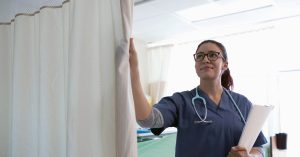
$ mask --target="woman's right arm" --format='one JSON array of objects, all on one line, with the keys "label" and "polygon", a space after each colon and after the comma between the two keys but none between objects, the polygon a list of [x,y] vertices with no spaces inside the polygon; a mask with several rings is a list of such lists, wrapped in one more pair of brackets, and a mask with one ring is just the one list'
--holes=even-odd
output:
[{"label": "woman's right arm", "polygon": [[129,52],[129,57],[130,69],[131,81],[132,91],[135,109],[136,117],[137,120],[144,120],[148,118],[152,111],[152,107],[149,104],[147,100],[142,88],[140,78],[138,64],[138,59],[136,50],[134,45],[133,38],[130,39]]}]

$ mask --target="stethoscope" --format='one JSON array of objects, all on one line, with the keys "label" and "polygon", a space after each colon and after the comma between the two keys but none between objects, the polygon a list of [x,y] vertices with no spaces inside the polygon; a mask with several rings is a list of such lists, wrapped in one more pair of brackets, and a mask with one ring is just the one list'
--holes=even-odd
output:
[{"label": "stethoscope", "polygon": [[[196,113],[200,120],[201,121],[194,121],[194,123],[212,123],[212,120],[206,120],[207,118],[207,110],[206,101],[203,97],[199,96],[197,86],[196,90],[196,94],[192,99],[192,104]],[[202,118],[198,112],[195,105],[195,101],[196,99],[200,99],[204,102],[203,103],[205,110],[204,117]],[[230,93],[225,89],[224,88],[225,93],[229,96],[230,99],[233,103],[239,114],[242,119],[244,124],[246,123],[246,121],[240,110]]]}]

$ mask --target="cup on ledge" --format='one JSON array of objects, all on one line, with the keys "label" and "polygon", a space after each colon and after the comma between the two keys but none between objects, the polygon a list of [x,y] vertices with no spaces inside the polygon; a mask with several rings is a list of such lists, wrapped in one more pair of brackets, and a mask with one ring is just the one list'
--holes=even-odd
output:
[{"label": "cup on ledge", "polygon": [[277,133],[276,136],[276,145],[279,150],[283,150],[287,149],[287,133]]}]

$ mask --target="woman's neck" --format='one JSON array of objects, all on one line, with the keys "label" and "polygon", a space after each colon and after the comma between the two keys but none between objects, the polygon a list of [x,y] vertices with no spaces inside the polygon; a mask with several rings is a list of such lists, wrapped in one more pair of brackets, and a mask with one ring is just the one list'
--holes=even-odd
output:
[{"label": "woman's neck", "polygon": [[219,83],[213,82],[204,82],[200,83],[200,84],[199,88],[206,93],[211,100],[212,100],[218,105],[220,101],[223,90],[223,88],[220,82]]}]

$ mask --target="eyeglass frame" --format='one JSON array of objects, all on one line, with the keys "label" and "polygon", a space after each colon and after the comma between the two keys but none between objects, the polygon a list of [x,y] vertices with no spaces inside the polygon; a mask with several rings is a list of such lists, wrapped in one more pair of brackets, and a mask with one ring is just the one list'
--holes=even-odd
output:
[{"label": "eyeglass frame", "polygon": [[[219,58],[222,58],[224,61],[224,58],[222,54],[220,53],[222,52],[212,51],[207,52],[209,53],[200,52],[193,54],[193,57],[196,62],[199,62],[203,61],[206,56],[208,60],[211,61],[215,61]],[[204,56],[201,60],[197,60],[196,57],[197,53],[198,55],[200,53],[204,55]],[[217,55],[216,59],[211,59],[209,56],[209,54],[213,54],[211,53],[216,54],[217,54]]]}]

